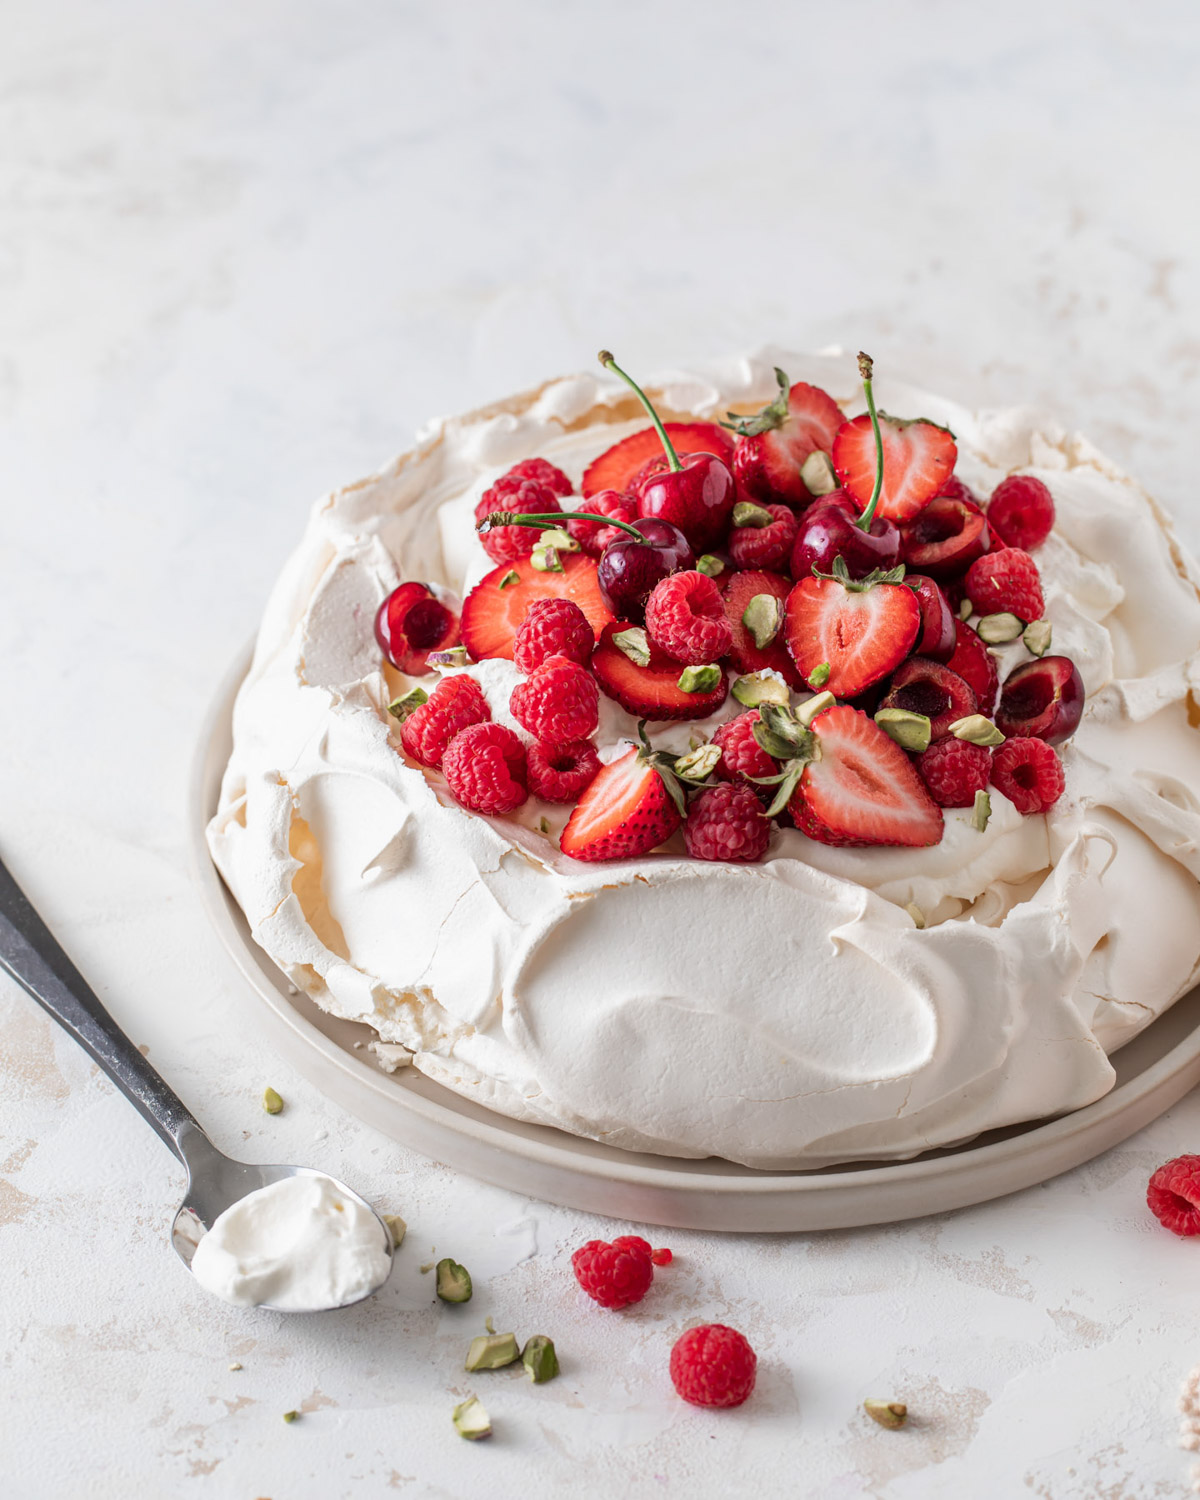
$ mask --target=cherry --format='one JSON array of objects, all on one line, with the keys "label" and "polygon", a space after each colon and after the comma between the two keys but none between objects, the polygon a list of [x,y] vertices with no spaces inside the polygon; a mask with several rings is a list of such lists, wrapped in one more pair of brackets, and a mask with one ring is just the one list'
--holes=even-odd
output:
[{"label": "cherry", "polygon": [[427,661],[428,653],[457,645],[460,639],[458,614],[436,598],[427,584],[415,582],[401,584],[384,600],[376,614],[374,625],[376,640],[387,658],[396,669],[410,676],[424,675],[432,670]]},{"label": "cherry", "polygon": [[1085,694],[1081,675],[1070,657],[1048,655],[1017,668],[1004,683],[995,719],[997,727],[1008,737],[1036,737],[1053,745],[1068,739],[1078,726],[1083,711]]},{"label": "cherry", "polygon": [[967,499],[943,493],[935,498],[911,521],[901,527],[901,539],[904,561],[914,569],[938,580],[951,579],[961,575],[979,557],[990,551],[991,537],[985,515],[978,505]]},{"label": "cherry", "polygon": [[890,689],[882,701],[881,707],[897,708],[924,715],[931,720],[931,740],[946,737],[953,722],[977,712],[976,696],[967,682],[941,663],[917,656],[908,659],[893,674]]},{"label": "cherry", "polygon": [[957,639],[954,614],[942,589],[932,578],[909,572],[904,580],[916,593],[922,616],[922,628],[913,653],[943,663],[948,663],[955,650]]},{"label": "cherry", "polygon": [[633,379],[617,365],[611,353],[601,350],[599,361],[633,389],[653,423],[663,446],[667,467],[643,470],[634,490],[639,516],[661,518],[679,529],[697,551],[703,551],[725,537],[738,494],[730,467],[719,457],[710,453],[698,452],[685,455],[681,461],[653,405]]},{"label": "cherry", "polygon": [[817,501],[802,514],[791,557],[791,575],[798,581],[816,571],[830,574],[834,558],[842,555],[851,579],[862,579],[876,569],[888,570],[897,563],[900,547],[900,532],[893,522],[879,515],[874,516],[868,532],[860,528],[857,503],[846,490],[837,490]]},{"label": "cherry", "polygon": [[674,572],[694,568],[695,554],[691,545],[681,530],[665,519],[649,516],[633,522],[631,528],[622,528],[640,533],[640,537],[622,535],[605,548],[599,560],[597,580],[600,591],[610,609],[621,619],[641,621],[649,594],[661,579]]}]

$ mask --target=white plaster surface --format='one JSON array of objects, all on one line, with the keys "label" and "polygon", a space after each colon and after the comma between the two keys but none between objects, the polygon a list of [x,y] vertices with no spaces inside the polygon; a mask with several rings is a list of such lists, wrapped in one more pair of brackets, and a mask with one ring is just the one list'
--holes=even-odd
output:
[{"label": "white plaster surface", "polygon": [[[13,984],[0,983],[0,1494],[22,1500],[138,1494],[276,1500],[542,1496],[1071,1497],[1131,1500],[1187,1493],[1190,1457],[1176,1447],[1178,1382],[1200,1353],[1200,1246],[1161,1232],[1143,1206],[1145,1177],[1161,1159],[1200,1147],[1200,1101],[1194,1095],[1126,1145],[1066,1177],[994,1205],[895,1228],[774,1239],[651,1232],[678,1256],[643,1304],[620,1316],[591,1306],[573,1286],[568,1250],[619,1226],[514,1197],[420,1160],[326,1104],[246,1029],[247,995],[206,926],[185,865],[184,789],[201,714],[317,494],[387,458],[430,413],[467,407],[586,362],[602,342],[639,370],[764,343],[859,346],[967,403],[1045,401],[1147,483],[1199,545],[1200,275],[1200,11],[1191,3],[838,4],[329,3],[32,5],[6,0],[0,17],[0,852],[119,1019],[227,1149],[257,1159],[300,1159],[348,1178],[411,1225],[392,1283],[373,1303],[311,1319],[239,1311],[207,1300],[166,1247],[182,1175],[134,1113]],[[704,1415],[675,1399],[665,1370],[671,1339],[692,1319],[731,1321],[759,1348],[760,1390],[740,1412]],[[508,1372],[466,1377],[461,1354],[489,1313],[498,1328],[555,1337],[564,1375],[541,1389]],[[478,1291],[467,1308],[441,1307],[420,1267],[437,1248],[470,1266]],[[473,1388],[496,1420],[491,1444],[460,1442],[448,1413]],[[867,1394],[907,1399],[916,1420],[899,1435],[874,1428],[858,1409]],[[258,1105],[267,1082],[288,1101],[276,1118]]]}]

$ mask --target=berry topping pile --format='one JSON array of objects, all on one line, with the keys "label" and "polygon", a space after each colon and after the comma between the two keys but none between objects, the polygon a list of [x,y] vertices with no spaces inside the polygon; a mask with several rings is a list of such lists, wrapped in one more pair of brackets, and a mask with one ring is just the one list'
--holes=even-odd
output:
[{"label": "berry topping pile", "polygon": [[[424,582],[404,582],[380,605],[374,631],[388,665],[417,683],[391,705],[404,755],[442,774],[452,796],[468,811],[502,817],[533,798],[570,809],[559,840],[562,853],[581,862],[640,858],[668,841],[692,859],[745,864],[766,858],[778,825],[828,845],[924,847],[940,843],[948,818],[984,830],[995,791],[1029,817],[1050,811],[1065,790],[1058,747],[1078,727],[1085,702],[1080,672],[1067,656],[1049,654],[1052,635],[1036,553],[1054,527],[1054,497],[1037,477],[1012,474],[986,499],[959,478],[954,434],[923,417],[876,410],[871,360],[858,356],[866,411],[849,418],[826,392],[776,371],[778,395],[758,412],[730,412],[725,422],[662,421],[642,389],[604,351],[600,362],[632,390],[651,424],[610,446],[586,467],[580,487],[545,457],[530,456],[493,481],[474,508],[478,539],[494,566],[459,605]],[[597,1287],[649,1285],[649,1254],[624,1240],[580,1252]],[[707,1369],[720,1349],[733,1393],[754,1375],[717,1325],[705,1331]],[[521,675],[504,702],[489,701],[471,669],[498,659]],[[637,742],[596,743],[607,700],[639,722]],[[650,737],[671,724],[696,726],[686,754],[667,754]],[[682,1352],[678,1380],[689,1381],[691,1354]],[[419,682],[437,670],[446,673],[429,692]]]}]

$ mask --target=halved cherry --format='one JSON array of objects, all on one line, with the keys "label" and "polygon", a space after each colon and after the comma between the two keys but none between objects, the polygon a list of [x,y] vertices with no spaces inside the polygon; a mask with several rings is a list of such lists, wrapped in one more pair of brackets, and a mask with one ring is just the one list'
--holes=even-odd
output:
[{"label": "halved cherry", "polygon": [[410,676],[424,675],[431,671],[427,659],[430,652],[447,649],[458,644],[460,639],[460,619],[458,614],[435,596],[426,583],[409,582],[401,585],[386,598],[377,611],[374,624],[376,640],[387,658],[396,669]]},{"label": "halved cherry", "polygon": [[995,719],[997,726],[1008,737],[1036,737],[1050,744],[1058,744],[1070,737],[1080,723],[1085,697],[1082,678],[1073,661],[1065,656],[1046,656],[1017,668],[1004,683]]},{"label": "halved cherry", "polygon": [[935,497],[914,519],[900,526],[902,559],[913,570],[939,580],[951,579],[960,575],[978,558],[990,550],[991,538],[985,515],[977,505],[963,498],[944,494]]},{"label": "halved cherry", "polygon": [[922,629],[917,641],[914,654],[945,663],[949,661],[955,650],[956,642],[955,618],[948,601],[940,586],[930,577],[914,573],[907,573],[904,582],[913,589],[921,609]]},{"label": "halved cherry", "polygon": [[936,740],[948,735],[951,723],[977,712],[976,697],[970,686],[959,676],[941,663],[923,657],[913,657],[903,663],[893,675],[890,688],[880,704],[885,708],[897,708],[924,715],[931,721],[931,739]]}]

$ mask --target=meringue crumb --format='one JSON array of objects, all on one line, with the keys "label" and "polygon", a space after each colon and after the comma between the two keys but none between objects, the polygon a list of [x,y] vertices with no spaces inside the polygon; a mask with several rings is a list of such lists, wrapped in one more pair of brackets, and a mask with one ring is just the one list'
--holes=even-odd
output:
[{"label": "meringue crumb", "polygon": [[235,1361],[228,1364],[229,1371],[234,1372],[240,1371],[244,1368],[240,1362]]}]

